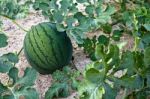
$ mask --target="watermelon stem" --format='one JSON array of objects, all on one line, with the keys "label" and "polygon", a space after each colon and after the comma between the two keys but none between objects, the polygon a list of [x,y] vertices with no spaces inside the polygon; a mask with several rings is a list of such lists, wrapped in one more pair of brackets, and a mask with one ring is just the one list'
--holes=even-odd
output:
[{"label": "watermelon stem", "polygon": [[20,27],[20,23],[19,25],[15,20],[8,17],[4,15],[0,15],[2,17],[12,21],[12,22],[22,30],[26,32],[29,32],[21,26]]},{"label": "watermelon stem", "polygon": [[[18,58],[21,53],[23,49],[23,46],[17,54]],[[14,67],[16,64],[15,62]]]},{"label": "watermelon stem", "polygon": [[75,70],[79,70],[78,69],[75,65],[74,61],[74,57],[72,57],[72,63]]},{"label": "watermelon stem", "polygon": [[23,49],[23,46],[18,53],[17,56],[19,56]]}]

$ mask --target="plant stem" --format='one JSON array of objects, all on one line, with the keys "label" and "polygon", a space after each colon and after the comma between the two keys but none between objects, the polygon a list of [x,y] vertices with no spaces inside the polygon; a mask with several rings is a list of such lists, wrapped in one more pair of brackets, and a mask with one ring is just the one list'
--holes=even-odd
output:
[{"label": "plant stem", "polygon": [[134,46],[133,50],[136,51],[138,47],[139,42],[139,38],[137,32],[138,34],[138,20],[136,18],[135,14],[133,14],[133,22],[134,28],[133,32],[134,42]]},{"label": "plant stem", "polygon": [[[23,46],[17,54],[18,58],[21,53],[23,49]],[[16,64],[17,63],[14,63],[14,67]]]},{"label": "plant stem", "polygon": [[26,32],[29,32],[21,26],[14,20],[4,15],[0,15],[1,16],[12,21],[13,23],[21,29]]},{"label": "plant stem", "polygon": [[21,29],[26,32],[29,32],[22,27],[14,20],[12,20],[13,23],[17,25],[15,26],[17,26]]},{"label": "plant stem", "polygon": [[17,56],[19,56],[23,49],[23,46],[17,54]]},{"label": "plant stem", "polygon": [[73,66],[75,70],[79,70],[78,69],[75,64],[74,62],[74,58],[73,57],[72,62]]},{"label": "plant stem", "polygon": [[0,29],[0,32],[4,33],[6,32]]}]

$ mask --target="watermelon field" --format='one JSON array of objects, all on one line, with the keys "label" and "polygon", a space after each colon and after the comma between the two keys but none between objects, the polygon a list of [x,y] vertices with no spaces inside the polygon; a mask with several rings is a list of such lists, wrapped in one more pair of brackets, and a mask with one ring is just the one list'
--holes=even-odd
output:
[{"label": "watermelon field", "polygon": [[150,0],[0,0],[0,99],[150,99]]}]

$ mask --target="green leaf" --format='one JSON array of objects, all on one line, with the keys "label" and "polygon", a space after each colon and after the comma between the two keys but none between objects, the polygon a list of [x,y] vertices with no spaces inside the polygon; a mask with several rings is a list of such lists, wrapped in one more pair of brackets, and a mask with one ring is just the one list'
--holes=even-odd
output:
[{"label": "green leaf", "polygon": [[121,50],[123,49],[123,48],[127,43],[127,41],[122,41],[124,42],[117,43],[118,48]]},{"label": "green leaf", "polygon": [[127,51],[123,53],[120,64],[119,68],[127,69],[127,73],[128,75],[132,75],[135,71],[134,70],[135,66],[135,62],[134,55],[132,52],[128,51]]},{"label": "green leaf", "polygon": [[141,41],[139,47],[143,49],[149,46],[150,44],[150,34],[145,34],[142,38],[141,36],[141,40],[139,41]]},{"label": "green leaf", "polygon": [[15,84],[19,78],[18,75],[19,77],[18,72],[19,72],[17,68],[13,67],[14,68],[11,68],[8,75],[9,75],[9,77],[13,79],[13,84]]},{"label": "green leaf", "polygon": [[1,73],[5,73],[9,71],[13,66],[12,62],[8,61],[8,59],[0,57],[0,71]]},{"label": "green leaf", "polygon": [[71,31],[69,33],[75,40],[78,44],[83,44],[83,40],[81,35],[85,34],[80,31],[81,32],[79,32],[75,30]]},{"label": "green leaf", "polygon": [[73,29],[74,28],[73,23],[74,23],[78,20],[76,19],[72,16],[69,17],[67,17],[66,20],[67,25],[67,29]]},{"label": "green leaf", "polygon": [[147,81],[147,86],[150,87],[150,74],[148,74],[146,75]]},{"label": "green leaf", "polygon": [[120,41],[120,37],[122,36],[122,32],[119,30],[114,30],[113,32],[112,39],[116,41]]},{"label": "green leaf", "polygon": [[7,93],[8,92],[8,88],[1,83],[0,84],[0,96],[2,96],[2,95]]},{"label": "green leaf", "polygon": [[53,17],[54,19],[57,23],[61,23],[63,21],[64,17],[62,14],[62,11],[58,10],[60,11],[54,11],[53,13]]},{"label": "green leaf", "polygon": [[103,81],[104,80],[104,76],[105,72],[103,71],[99,71],[93,68],[92,68],[88,70],[87,69],[85,76],[86,74],[86,79],[91,82],[94,83],[99,83]]},{"label": "green leaf", "polygon": [[47,2],[51,3],[50,4],[50,8],[53,9],[58,10],[57,0],[56,2],[56,0],[52,0]]},{"label": "green leaf", "polygon": [[103,59],[104,57],[104,49],[103,45],[99,44],[96,46],[95,55],[97,59]]},{"label": "green leaf", "polygon": [[100,16],[101,15],[103,11],[101,6],[97,6],[99,7],[96,7],[95,11],[96,11],[97,16]]},{"label": "green leaf", "polygon": [[16,83],[15,82],[15,86],[20,85],[24,87],[31,86],[35,85],[34,84],[34,80],[35,81],[37,76],[37,72],[33,69],[31,68],[27,68],[24,72],[24,76],[20,78],[16,77],[18,73],[17,74],[18,71],[14,68],[12,68],[9,73],[9,76],[13,78],[13,79]]},{"label": "green leaf", "polygon": [[38,93],[37,93],[35,89],[31,88],[24,88],[26,89],[22,89],[16,92],[14,96],[16,97],[13,99],[18,99],[22,98],[27,99],[39,99]]},{"label": "green leaf", "polygon": [[7,36],[5,34],[1,34],[0,32],[0,49],[2,47],[6,47],[8,43],[7,40]]},{"label": "green leaf", "polygon": [[14,64],[18,62],[19,58],[18,60],[18,56],[13,53],[7,53],[9,54],[5,54],[0,57],[0,72],[5,73],[9,71],[14,65]]},{"label": "green leaf", "polygon": [[149,98],[150,94],[150,88],[149,87],[145,87],[147,88],[143,88],[142,90],[132,92],[132,93],[127,96],[126,95],[126,99],[145,99]]},{"label": "green leaf", "polygon": [[104,88],[103,88],[101,83],[97,84],[90,83],[86,80],[83,80],[79,86],[78,90],[79,88],[79,91],[80,99],[102,99],[102,95],[104,94]]},{"label": "green leaf", "polygon": [[104,68],[104,66],[102,62],[97,61],[92,64],[94,66],[91,66],[98,70],[100,70]]},{"label": "green leaf", "polygon": [[61,0],[60,2],[61,6],[61,11],[62,9],[65,13],[71,5],[71,4],[70,0]]},{"label": "green leaf", "polygon": [[[4,97],[1,99],[22,99],[20,98],[27,99],[39,99],[38,93],[36,91],[33,87],[35,81],[37,76],[37,72],[33,69],[31,68],[27,68],[24,72],[24,76],[22,77],[18,77],[18,69],[15,67],[14,67],[11,69],[10,70],[8,74],[11,80],[12,78],[13,82],[11,86],[10,87],[9,82],[7,86],[9,86],[9,89],[7,89],[7,92],[3,92],[2,94],[4,94],[0,97]],[[5,90],[7,88],[6,86]]]},{"label": "green leaf", "polygon": [[63,24],[56,23],[56,27],[59,32],[64,32],[65,30],[65,26],[64,28]]},{"label": "green leaf", "polygon": [[109,38],[104,35],[100,35],[98,38],[98,43],[104,45],[106,45],[106,47],[109,43]]},{"label": "green leaf", "polygon": [[40,9],[45,11],[49,10],[49,4],[42,2],[43,3],[39,3],[39,7]]},{"label": "green leaf", "polygon": [[69,89],[68,84],[64,83],[56,83],[52,84],[52,85],[48,90],[45,95],[45,99],[54,99],[52,98],[60,96],[60,94],[64,97],[68,96],[70,93],[69,94]]},{"label": "green leaf", "polygon": [[104,24],[106,25],[102,25],[102,28],[105,33],[110,34],[112,30],[112,26],[109,24]]},{"label": "green leaf", "polygon": [[106,61],[107,61],[109,65],[110,70],[115,64],[115,67],[118,67],[120,62],[119,52],[119,48],[115,45],[110,44],[112,45],[109,46],[109,50],[107,55],[106,56],[105,62]]},{"label": "green leaf", "polygon": [[9,54],[5,54],[1,57],[4,58],[9,59],[7,60],[13,63],[17,63],[19,60],[18,56],[16,54],[12,53],[7,53]]},{"label": "green leaf", "polygon": [[97,22],[102,24],[106,24],[109,20],[110,22],[111,16],[110,15],[114,14],[115,10],[115,8],[111,6],[107,6],[106,10],[99,15],[95,20]]},{"label": "green leaf", "polygon": [[150,67],[150,47],[147,47],[144,52],[144,62],[146,66],[146,67]]},{"label": "green leaf", "polygon": [[79,46],[84,48],[84,52],[87,53],[91,60],[94,60],[92,61],[96,60],[95,53],[96,44],[97,40],[96,41],[96,36],[91,39],[90,38],[84,39],[84,40],[83,44],[79,44]]},{"label": "green leaf", "polygon": [[144,84],[144,79],[140,76],[139,75],[133,76],[132,77],[128,76],[124,75],[126,76],[122,76],[122,77],[118,79],[119,78],[115,78],[114,81],[116,87],[122,86],[129,89],[136,89],[134,88],[138,89],[142,88],[142,87]]},{"label": "green leaf", "polygon": [[150,24],[144,24],[144,28],[148,31],[150,31]]},{"label": "green leaf", "polygon": [[114,89],[116,88],[112,88],[109,84],[105,83],[104,85],[105,93],[103,97],[103,99],[116,99],[117,94],[117,90]]},{"label": "green leaf", "polygon": [[90,17],[94,16],[95,10],[94,5],[90,5],[86,7],[85,12],[88,14],[90,15],[88,16],[92,16]]},{"label": "green leaf", "polygon": [[71,93],[71,91],[76,90],[78,85],[78,82],[76,78],[79,77],[80,73],[77,71],[67,66],[66,66],[61,70],[63,71],[58,70],[53,73],[52,76],[53,80],[52,84],[49,88],[45,95],[45,99],[50,99],[62,97],[66,97],[70,95]]},{"label": "green leaf", "polygon": [[77,0],[78,3],[83,3],[87,2],[87,0]]},{"label": "green leaf", "polygon": [[115,7],[114,7],[110,5],[108,6],[107,7],[104,14],[106,14],[111,15],[115,13]]},{"label": "green leaf", "polygon": [[4,16],[9,17],[11,19],[15,19],[25,17],[27,15],[27,11],[28,13],[30,6],[29,8],[29,3],[28,6],[26,3],[25,5],[26,0],[24,3],[24,4],[20,3],[19,1],[13,0],[4,0],[6,1],[1,0],[0,5],[0,14]]}]

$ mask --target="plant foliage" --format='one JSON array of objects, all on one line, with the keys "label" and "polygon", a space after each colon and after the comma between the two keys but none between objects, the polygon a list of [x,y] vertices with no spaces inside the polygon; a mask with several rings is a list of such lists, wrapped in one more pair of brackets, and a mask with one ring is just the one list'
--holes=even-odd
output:
[{"label": "plant foliage", "polygon": [[[34,0],[36,1],[29,0],[25,0],[22,4],[20,0],[0,0],[0,16],[13,20],[26,15],[29,10],[29,6],[33,6],[34,9],[42,13],[43,16],[49,19],[49,21],[56,24],[58,31],[66,31],[69,36],[74,38],[79,45],[79,47],[83,47],[84,51],[89,57],[93,61],[87,65],[83,73],[82,74],[83,78],[78,80],[80,76],[79,72],[69,67],[65,67],[63,70],[59,70],[52,74],[53,79],[53,83],[49,88],[45,95],[45,99],[49,99],[61,97],[66,97],[76,90],[78,93],[80,99],[115,99],[120,91],[123,91],[122,99],[145,99],[150,97],[150,30],[150,0],[113,0],[115,1],[107,0],[108,1],[100,0]],[[38,94],[33,87],[36,77],[37,73],[31,68],[27,68],[24,72],[24,76],[20,78],[18,75],[18,69],[14,65],[19,61],[18,56],[14,53],[8,53],[0,56],[0,73],[6,73],[9,77],[8,82],[4,83],[0,82],[0,98],[5,99],[20,99],[24,98],[31,99],[38,99]],[[8,46],[7,37],[4,33],[1,28],[3,19],[0,17],[0,48]],[[130,49],[126,47],[127,42],[122,41],[123,36],[129,36],[133,41],[132,47]],[[99,29],[100,33],[92,38],[86,38],[85,34]]]},{"label": "plant foliage", "polygon": [[[55,0],[50,0],[52,1],[47,0],[43,1],[39,0],[36,0],[34,3],[34,8],[37,10],[41,10],[43,15],[48,18],[49,18],[50,22],[56,23],[56,24],[58,31],[67,31],[68,35],[69,35],[75,39],[79,44],[83,43],[83,40],[81,39],[85,38],[85,33],[98,29],[101,25],[107,23],[111,19],[110,15],[112,15],[115,11],[114,7],[108,4],[104,6],[103,0],[94,0],[92,3],[92,0],[75,0],[77,1],[71,0],[59,0],[61,1]],[[83,9],[80,8],[82,7]]]},{"label": "plant foliage", "polygon": [[78,80],[77,78],[79,77],[80,73],[77,71],[67,66],[65,67],[64,67],[62,71],[58,70],[52,74],[53,79],[53,83],[52,84],[49,88],[45,95],[45,99],[53,99],[55,96],[55,98],[58,97],[56,98],[61,97],[66,97],[72,94],[70,93],[74,91],[77,89],[78,84]]}]

